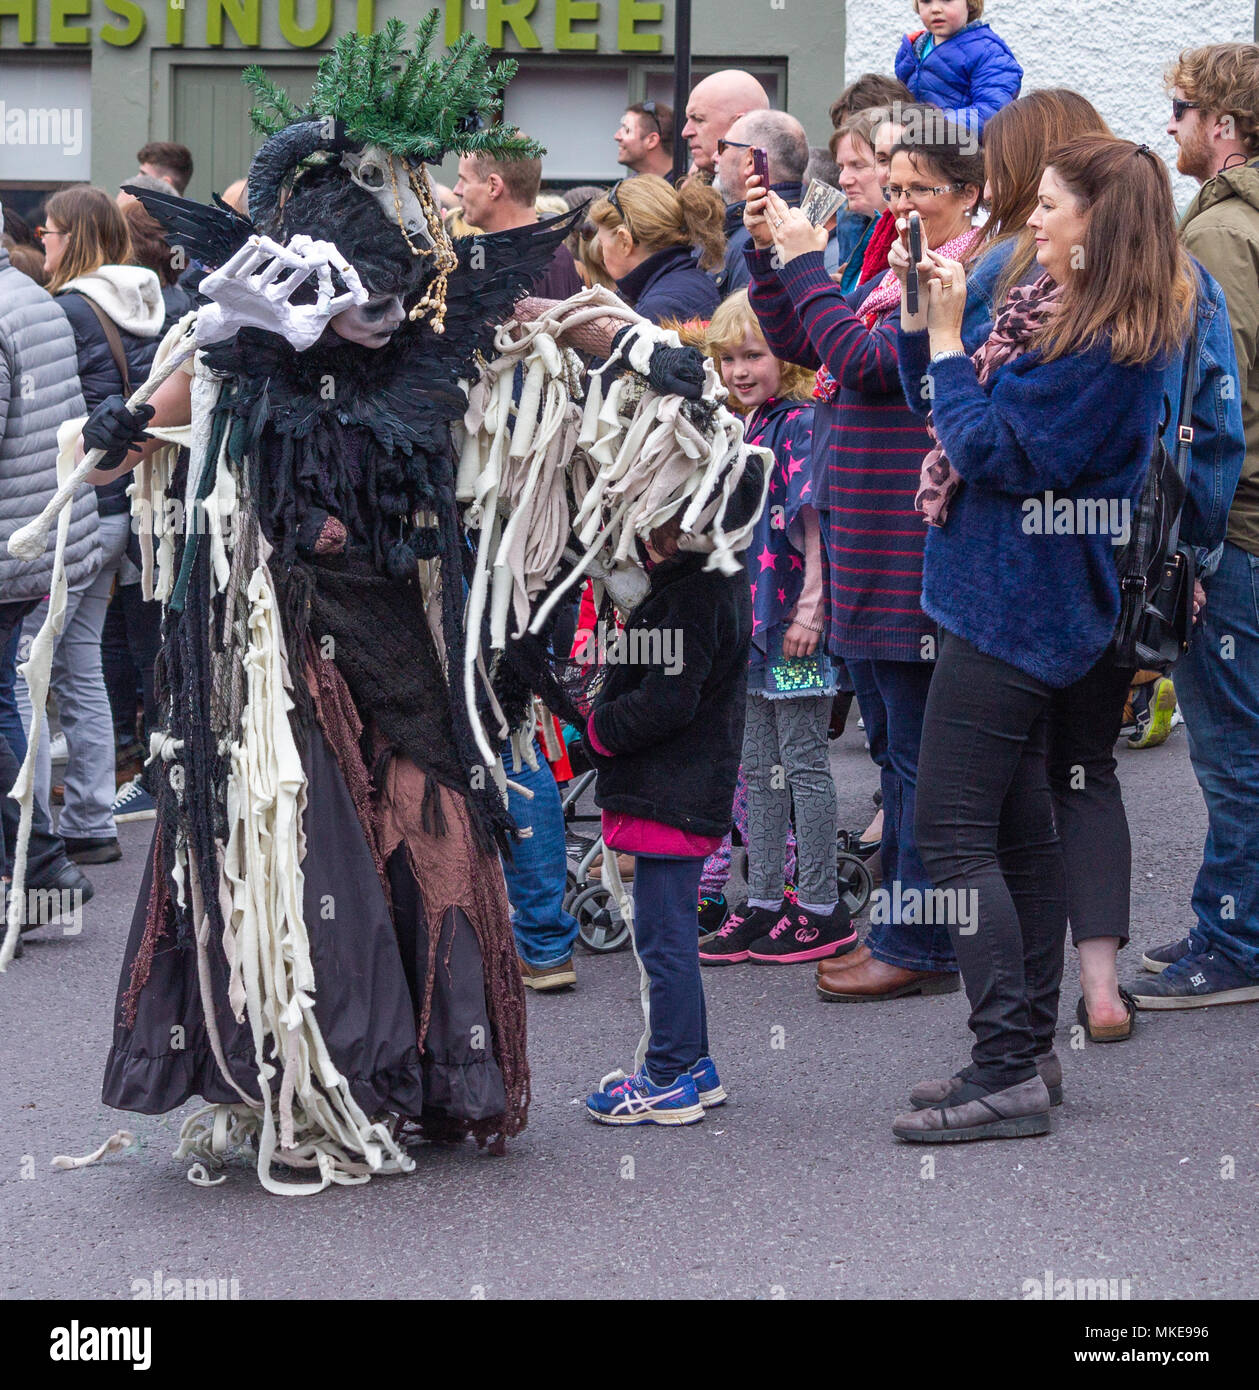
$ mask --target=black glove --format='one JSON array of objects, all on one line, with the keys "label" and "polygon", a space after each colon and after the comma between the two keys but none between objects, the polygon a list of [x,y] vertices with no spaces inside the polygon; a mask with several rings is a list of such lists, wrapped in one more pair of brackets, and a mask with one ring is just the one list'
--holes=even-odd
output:
[{"label": "black glove", "polygon": [[103,449],[105,456],[96,466],[102,470],[116,469],[125,462],[128,453],[152,438],[144,429],[156,411],[152,405],[142,404],[132,412],[121,394],[115,394],[102,401],[91,413],[82,431],[85,450]]},{"label": "black glove", "polygon": [[[660,394],[675,394],[697,401],[703,397],[705,382],[705,357],[697,348],[686,346],[674,348],[658,343],[653,345],[647,375],[650,386]],[[635,330],[637,325],[630,324],[618,331],[613,341],[613,353],[620,347],[626,335]]]}]

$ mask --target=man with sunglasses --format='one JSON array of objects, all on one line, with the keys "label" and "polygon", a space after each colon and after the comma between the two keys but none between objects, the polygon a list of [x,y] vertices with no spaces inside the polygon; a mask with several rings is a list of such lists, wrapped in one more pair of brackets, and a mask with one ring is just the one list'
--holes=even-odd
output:
[{"label": "man with sunglasses", "polygon": [[717,277],[718,289],[723,299],[749,285],[750,276],[744,251],[752,239],[743,222],[748,177],[752,174],[751,148],[758,147],[766,149],[771,187],[791,207],[798,207],[802,200],[802,182],[810,153],[807,135],[800,122],[784,111],[757,111],[736,119],[724,137],[718,141],[715,187],[726,203],[725,231],[728,241],[724,264]]},{"label": "man with sunglasses", "polygon": [[618,150],[618,163],[634,174],[656,174],[673,184],[673,141],[674,121],[672,107],[649,99],[628,108],[614,137]]},{"label": "man with sunglasses", "polygon": [[1192,901],[1195,919],[1187,937],[1147,952],[1142,961],[1150,973],[1131,992],[1142,1009],[1178,1009],[1259,1000],[1259,685],[1259,351],[1259,45],[1232,43],[1183,52],[1166,75],[1173,103],[1168,129],[1179,145],[1178,169],[1203,185],[1181,221],[1185,247],[1218,282],[1227,305],[1237,357],[1246,456],[1227,518],[1227,539],[1204,566],[1205,599],[1189,654],[1174,668],[1176,693],[1187,724],[1192,761],[1208,807],[1208,835]]}]

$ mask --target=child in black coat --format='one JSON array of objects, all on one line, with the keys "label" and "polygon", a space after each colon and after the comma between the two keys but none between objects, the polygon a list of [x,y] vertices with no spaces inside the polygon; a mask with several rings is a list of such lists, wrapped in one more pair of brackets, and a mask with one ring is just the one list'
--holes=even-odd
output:
[{"label": "child in black coat", "polygon": [[[705,1003],[698,956],[698,886],[703,863],[729,829],[743,732],[752,612],[747,572],[730,575],[705,568],[707,556],[679,549],[680,527],[677,516],[652,532],[647,549],[651,586],[617,638],[587,729],[587,743],[598,772],[596,801],[603,811],[603,836],[608,851],[635,854],[635,949],[646,979],[647,1031],[633,1077],[614,1072],[586,1102],[591,1116],[603,1124],[691,1124],[727,1097],[709,1053]],[[750,459],[740,486],[749,498],[760,499],[763,481],[759,460]]]}]

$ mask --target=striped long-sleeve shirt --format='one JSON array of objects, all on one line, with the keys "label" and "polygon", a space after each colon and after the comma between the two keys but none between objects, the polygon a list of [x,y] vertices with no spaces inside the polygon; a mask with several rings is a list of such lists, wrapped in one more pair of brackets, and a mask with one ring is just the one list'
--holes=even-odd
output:
[{"label": "striped long-sleeve shirt", "polygon": [[[925,658],[924,636],[936,628],[920,607],[926,526],[913,507],[922,461],[932,446],[924,424],[907,406],[898,377],[897,311],[892,311],[869,330],[825,270],[823,253],[806,253],[775,271],[771,251],[748,250],[751,274],[750,299],[770,349],[779,358],[815,368],[825,366],[839,386],[833,402],[817,401],[813,437],[813,502],[822,517],[828,567],[828,649],[842,658],[916,661]],[[859,303],[877,282],[870,281],[852,299]]]}]

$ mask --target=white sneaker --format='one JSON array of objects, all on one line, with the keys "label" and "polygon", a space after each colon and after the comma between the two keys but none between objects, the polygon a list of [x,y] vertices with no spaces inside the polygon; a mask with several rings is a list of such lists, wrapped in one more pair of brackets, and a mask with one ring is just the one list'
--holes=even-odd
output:
[{"label": "white sneaker", "polygon": [[59,732],[51,738],[50,753],[52,762],[68,762],[68,744],[64,732]]}]

